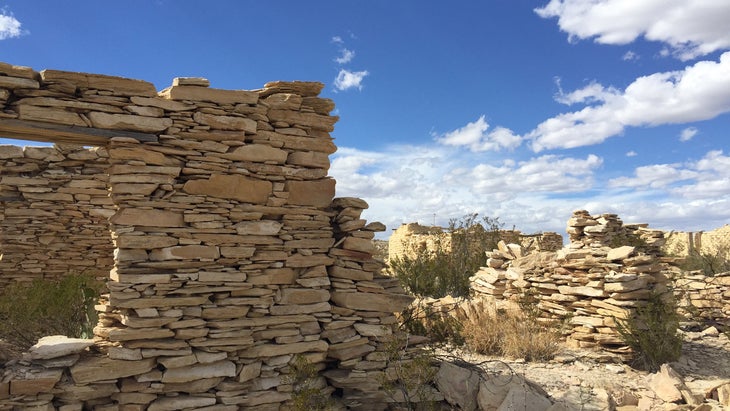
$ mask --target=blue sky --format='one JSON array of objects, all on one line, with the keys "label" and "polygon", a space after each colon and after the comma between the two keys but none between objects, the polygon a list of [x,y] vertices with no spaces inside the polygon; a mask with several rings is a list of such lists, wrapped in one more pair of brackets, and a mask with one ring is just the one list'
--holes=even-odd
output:
[{"label": "blue sky", "polygon": [[333,134],[339,149],[332,157],[331,175],[337,179],[337,195],[361,197],[371,205],[364,218],[385,223],[391,230],[406,222],[446,224],[449,219],[474,212],[494,217],[525,232],[557,231],[563,235],[571,211],[584,208],[593,213],[616,212],[627,222],[644,222],[661,229],[708,230],[730,222],[730,2],[714,0],[562,0],[516,1],[500,0],[440,2],[419,0],[325,1],[243,1],[133,0],[124,2],[0,0],[0,61],[34,67],[108,74],[147,80],[163,90],[178,76],[207,77],[216,88],[255,89],[272,80],[313,80],[327,84],[321,96],[334,99],[340,119]]}]

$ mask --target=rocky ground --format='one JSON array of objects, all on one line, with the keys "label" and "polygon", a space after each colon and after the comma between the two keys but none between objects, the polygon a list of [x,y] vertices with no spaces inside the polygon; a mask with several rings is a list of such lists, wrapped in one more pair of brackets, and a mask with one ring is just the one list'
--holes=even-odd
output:
[{"label": "rocky ground", "polygon": [[541,387],[553,402],[558,405],[550,410],[666,410],[697,410],[702,411],[730,409],[727,404],[724,409],[717,401],[704,398],[717,393],[716,387],[730,383],[730,340],[727,334],[719,333],[714,327],[698,332],[683,332],[684,342],[681,359],[669,365],[678,374],[688,390],[696,397],[691,406],[684,398],[666,402],[661,397],[668,399],[665,393],[657,394],[657,390],[661,391],[666,381],[649,382],[656,379],[647,372],[635,370],[608,357],[589,350],[563,349],[551,362],[523,362],[458,352],[459,357],[473,364],[479,364],[492,373],[513,373]]}]

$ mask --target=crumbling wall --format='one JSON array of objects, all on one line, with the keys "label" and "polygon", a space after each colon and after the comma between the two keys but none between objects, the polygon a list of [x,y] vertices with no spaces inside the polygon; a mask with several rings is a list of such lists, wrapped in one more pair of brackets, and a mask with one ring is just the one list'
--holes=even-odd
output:
[{"label": "crumbling wall", "polygon": [[[615,318],[628,318],[634,309],[648,299],[652,291],[662,292],[667,290],[669,268],[662,264],[656,252],[661,245],[661,235],[642,224],[625,226],[615,214],[590,215],[586,210],[575,211],[568,223],[567,231],[572,243],[556,252],[543,252],[522,256],[520,245],[500,243],[500,248],[488,254],[487,265],[472,277],[472,288],[479,294],[495,300],[534,304],[543,319],[553,322],[567,321],[570,328],[567,334],[568,341],[580,347],[600,347],[618,354],[626,354],[626,349],[616,330]],[[636,245],[625,245],[627,241],[635,241]]]},{"label": "crumbling wall", "polygon": [[[89,151],[103,156],[106,169],[91,174],[108,189],[103,216],[110,216],[102,242],[113,240],[113,261],[92,345],[62,349],[43,342],[27,362],[8,363],[0,377],[0,409],[19,407],[82,409],[168,410],[189,408],[223,410],[253,407],[260,410],[277,410],[297,393],[292,381],[292,365],[300,357],[320,372],[313,383],[326,396],[337,390],[335,399],[355,409],[382,409],[387,400],[378,383],[388,366],[383,359],[384,341],[393,336],[396,313],[410,301],[394,279],[381,276],[370,240],[386,227],[359,218],[367,203],[353,198],[334,199],[336,182],[328,177],[329,155],[336,149],[329,134],[338,118],[328,115],[334,108],[332,101],[317,96],[324,84],[308,82],[275,82],[253,91],[214,89],[202,78],[180,78],[160,93],[148,82],[101,75],[48,70],[40,71],[0,64],[0,104],[3,108],[0,129],[22,134],[42,133],[48,141],[77,141],[87,135],[101,148]],[[32,176],[20,175],[18,187],[32,187]],[[52,208],[55,203],[34,203],[35,209]]]},{"label": "crumbling wall", "polygon": [[688,232],[672,231],[665,233],[666,244],[664,250],[666,254],[682,257],[686,256],[691,252],[695,251],[701,254],[708,254],[721,256],[730,260],[730,225],[727,224],[722,227],[709,231]]},{"label": "crumbling wall", "polygon": [[[417,223],[403,224],[391,234],[388,243],[388,259],[406,256],[413,256],[415,250],[434,250],[440,247],[448,249],[450,245],[450,234],[440,227],[434,226],[423,226]],[[524,234],[517,230],[500,230],[500,238],[506,242],[518,242],[531,251],[554,251],[560,249],[563,243],[562,235],[552,232],[548,232],[536,234]]]}]

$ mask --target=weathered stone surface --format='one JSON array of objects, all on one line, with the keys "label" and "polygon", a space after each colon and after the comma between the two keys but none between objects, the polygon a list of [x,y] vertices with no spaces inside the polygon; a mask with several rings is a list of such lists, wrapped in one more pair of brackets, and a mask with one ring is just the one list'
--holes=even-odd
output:
[{"label": "weathered stone surface", "polygon": [[608,253],[607,258],[609,261],[622,260],[628,258],[631,254],[635,252],[635,247],[631,246],[620,246],[622,247],[612,248]]},{"label": "weathered stone surface", "polygon": [[143,374],[153,369],[155,365],[155,359],[151,358],[135,361],[115,360],[104,357],[90,357],[80,360],[77,364],[70,368],[70,372],[72,377],[77,384],[82,384],[91,383],[97,381],[110,380],[125,377]]},{"label": "weathered stone surface", "polygon": [[19,119],[23,120],[44,122],[83,127],[88,127],[88,125],[77,113],[67,111],[62,109],[27,105],[21,105],[17,108]]},{"label": "weathered stone surface", "polygon": [[510,389],[501,405],[497,409],[497,411],[526,410],[544,411],[551,407],[552,403],[547,397],[534,391],[531,386],[524,384],[526,385],[517,386],[513,385]]},{"label": "weathered stone surface", "polygon": [[262,221],[247,221],[236,224],[235,228],[238,234],[247,235],[277,235],[281,231],[283,224],[277,221],[266,220]]},{"label": "weathered stone surface", "polygon": [[258,345],[242,351],[238,354],[243,358],[258,358],[273,357],[282,355],[297,354],[308,352],[326,352],[329,346],[326,341],[320,340],[315,341],[303,342],[287,344],[266,344]]},{"label": "weathered stone surface", "polygon": [[172,86],[159,93],[163,97],[172,100],[206,101],[223,104],[255,104],[258,100],[258,94],[254,92],[242,90],[231,90],[219,89],[196,86]]},{"label": "weathered stone surface", "polygon": [[277,164],[283,164],[287,159],[288,153],[284,150],[263,144],[250,144],[238,147],[229,152],[224,154],[220,154],[221,157],[234,161],[269,162],[273,162]]},{"label": "weathered stone surface", "polygon": [[251,134],[256,133],[256,121],[242,117],[238,117],[218,115],[213,115],[200,112],[196,112],[193,117],[194,121],[209,126],[213,129],[237,131],[244,131]]},{"label": "weathered stone surface", "polygon": [[155,209],[143,209],[125,208],[119,210],[110,220],[111,224],[124,225],[159,227],[182,227],[185,225],[182,212],[179,212]]},{"label": "weathered stone surface", "polygon": [[292,205],[296,205],[322,207],[326,207],[330,205],[335,194],[335,179],[322,179],[324,180],[306,181],[287,181],[285,190],[290,193],[286,203]]},{"label": "weathered stone surface", "polygon": [[188,382],[202,379],[218,377],[231,377],[236,376],[236,369],[235,364],[231,361],[224,360],[212,363],[193,365],[169,369],[164,371],[161,382],[166,383],[175,383]]},{"label": "weathered stone surface", "polygon": [[29,358],[34,360],[39,359],[48,359],[60,357],[72,354],[78,354],[94,344],[94,339],[89,339],[71,338],[61,335],[43,337],[34,345],[28,349],[28,354]]},{"label": "weathered stone surface", "polygon": [[330,293],[328,290],[312,289],[299,289],[290,288],[282,290],[280,304],[311,304],[329,301],[330,297]]},{"label": "weathered stone surface", "polygon": [[175,411],[185,409],[204,409],[201,407],[211,406],[216,403],[216,399],[211,397],[206,397],[183,395],[182,396],[170,397],[161,397],[152,402],[147,409],[149,411]]},{"label": "weathered stone surface", "polygon": [[152,83],[140,80],[97,74],[73,72],[46,69],[40,72],[43,82],[68,82],[73,84],[79,88],[88,89],[113,90],[116,95],[137,96],[153,97],[157,94],[155,87]]},{"label": "weathered stone surface", "polygon": [[154,133],[162,131],[173,125],[173,121],[168,118],[149,117],[127,114],[110,114],[102,112],[91,112],[87,115],[94,127],[108,129],[129,130]]},{"label": "weathered stone surface", "polygon": [[676,402],[682,400],[682,395],[680,388],[684,386],[684,383],[680,375],[667,364],[663,364],[657,373],[651,374],[646,377],[647,384],[652,391],[661,399],[666,402]]},{"label": "weathered stone surface", "polygon": [[230,199],[257,204],[265,204],[272,192],[272,186],[271,182],[263,180],[259,180],[237,175],[227,175],[213,174],[206,180],[192,180],[185,183],[183,189],[186,193],[191,194],[205,195],[219,198]]},{"label": "weathered stone surface", "polygon": [[288,155],[287,162],[289,164],[307,167],[329,169],[330,165],[329,156],[325,153],[313,151],[308,152],[293,152]]},{"label": "weathered stone surface", "polygon": [[444,361],[441,365],[435,379],[439,390],[450,404],[456,405],[461,409],[467,411],[472,411],[477,409],[477,394],[480,387],[479,375],[475,372]]},{"label": "weathered stone surface", "polygon": [[414,298],[407,295],[398,295],[352,292],[341,292],[337,291],[331,293],[331,300],[338,306],[356,310],[388,312],[392,313],[402,311]]},{"label": "weathered stone surface", "polygon": [[220,257],[220,253],[218,247],[214,246],[194,245],[190,245],[188,246],[176,246],[153,250],[149,255],[151,261],[177,260],[190,259],[211,260]]}]

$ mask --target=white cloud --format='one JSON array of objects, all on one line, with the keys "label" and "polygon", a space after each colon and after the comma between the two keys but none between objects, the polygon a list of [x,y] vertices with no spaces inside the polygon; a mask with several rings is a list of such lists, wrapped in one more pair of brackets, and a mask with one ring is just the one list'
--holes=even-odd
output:
[{"label": "white cloud", "polygon": [[696,173],[688,170],[683,170],[672,164],[660,164],[658,165],[641,166],[635,169],[634,173],[634,177],[621,177],[613,179],[609,181],[609,187],[624,188],[634,188],[638,187],[657,188],[662,188],[678,182],[691,179],[696,177]]},{"label": "white cloud", "polygon": [[680,134],[680,141],[682,142],[686,142],[690,140],[697,134],[699,130],[697,128],[693,127],[688,127],[684,129],[683,129]]},{"label": "white cloud", "polygon": [[727,25],[730,20],[730,2],[719,0],[581,0],[551,0],[546,6],[534,10],[540,17],[547,18],[557,17],[560,29],[569,34],[569,40],[594,38],[597,43],[618,45],[630,43],[642,36],[647,40],[664,43],[672,49],[667,51],[683,60],[688,60],[730,47],[730,32]]},{"label": "white cloud", "polygon": [[351,61],[355,56],[355,52],[346,48],[342,48],[340,51],[341,55],[339,57],[335,58],[335,62],[339,64],[345,64]]},{"label": "white cloud", "polygon": [[461,128],[448,132],[436,137],[436,141],[441,144],[449,146],[464,146],[475,152],[494,150],[499,150],[503,148],[510,149],[518,147],[522,143],[522,138],[506,128],[502,127],[497,127],[488,133],[489,125],[485,119],[484,114],[474,122],[471,122]]},{"label": "white cloud", "polygon": [[594,155],[578,158],[547,155],[520,161],[509,159],[495,159],[493,164],[482,154],[444,146],[392,146],[378,152],[341,147],[333,156],[330,174],[337,179],[337,196],[357,196],[365,199],[370,205],[366,218],[373,221],[380,221],[393,228],[404,222],[420,221],[431,225],[435,213],[441,225],[450,219],[475,212],[485,215],[500,217],[506,224],[516,224],[522,230],[562,230],[572,208],[561,199],[556,202],[544,200],[556,192],[571,195],[592,188],[594,172],[602,165],[602,160]]},{"label": "white cloud", "polygon": [[0,40],[17,37],[21,36],[25,32],[21,28],[21,22],[14,17],[12,13],[11,13],[5,9],[0,9]]},{"label": "white cloud", "polygon": [[639,55],[634,52],[630,50],[629,50],[622,56],[622,60],[627,61],[632,61],[637,60],[641,57]]},{"label": "white cloud", "polygon": [[639,154],[635,151],[631,150],[632,151],[628,151],[625,155],[628,157],[634,157],[638,155]]},{"label": "white cloud", "polygon": [[532,140],[533,151],[557,148],[572,148],[600,143],[613,136],[621,134],[626,127],[651,126],[666,124],[677,124],[710,119],[730,111],[730,51],[720,55],[719,61],[701,61],[680,71],[657,73],[638,78],[622,91],[593,83],[585,88],[557,97],[568,103],[581,102],[585,103],[600,102],[601,104],[585,107],[578,111],[563,113],[544,121],[525,136]]},{"label": "white cloud", "polygon": [[560,82],[556,81],[559,91],[555,98],[556,101],[562,104],[569,105],[580,103],[586,104],[604,102],[618,93],[616,89],[611,87],[607,88],[595,82],[592,82],[587,86],[569,93],[565,93],[560,86]]},{"label": "white cloud", "polygon": [[331,42],[334,43],[340,44],[344,43],[343,39],[339,36],[334,36],[331,38]]},{"label": "white cloud", "polygon": [[343,91],[353,88],[360,90],[362,89],[362,80],[370,73],[367,71],[350,71],[345,69],[341,69],[338,74],[335,80],[334,85],[336,90]]}]

